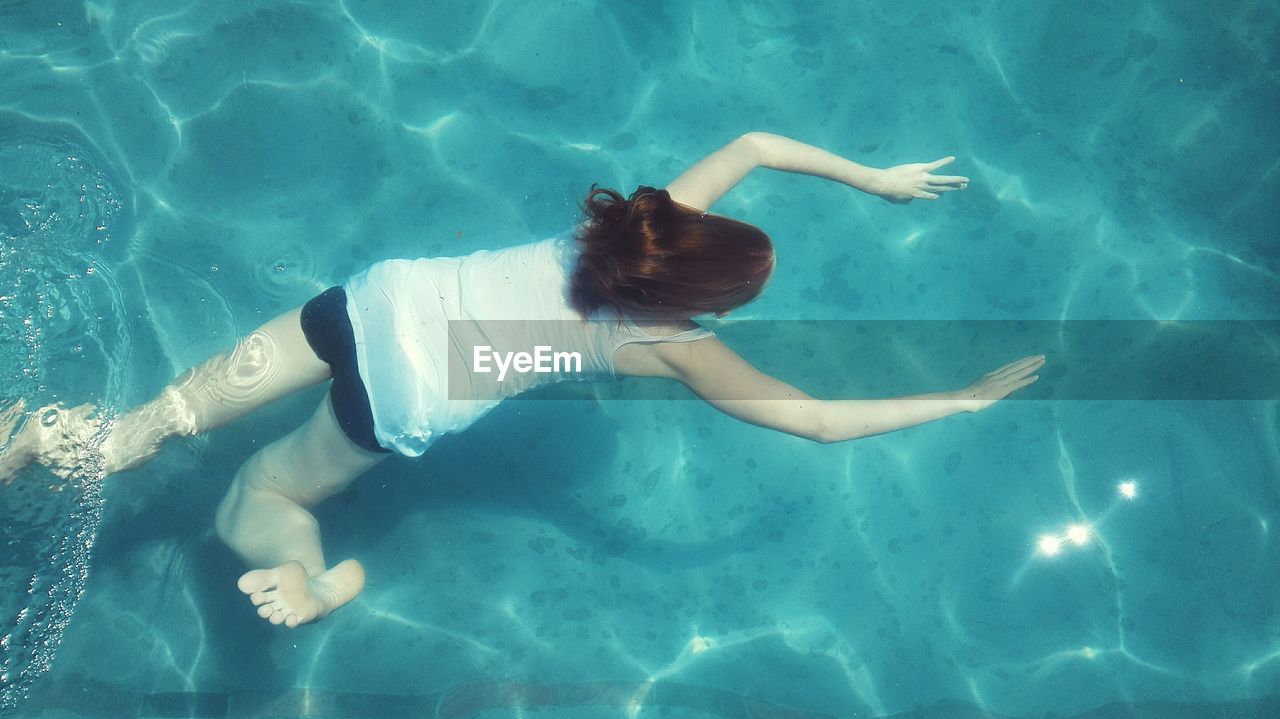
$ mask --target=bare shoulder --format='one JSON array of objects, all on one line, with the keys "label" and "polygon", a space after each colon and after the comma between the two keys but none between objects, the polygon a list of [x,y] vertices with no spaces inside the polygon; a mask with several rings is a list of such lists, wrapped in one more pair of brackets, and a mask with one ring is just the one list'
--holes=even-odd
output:
[{"label": "bare shoulder", "polygon": [[655,338],[668,337],[697,328],[701,326],[691,320],[639,320],[634,323],[646,334]]},{"label": "bare shoulder", "polygon": [[660,340],[700,327],[696,323],[689,321],[658,321],[650,323],[637,323],[643,332],[651,336],[654,341],[630,342],[618,348],[614,356],[615,371],[620,375],[643,377],[659,377],[679,379],[683,376],[683,369],[691,364],[698,355],[704,354],[713,345],[723,346],[715,336],[711,335],[692,341],[677,341],[665,342]]}]

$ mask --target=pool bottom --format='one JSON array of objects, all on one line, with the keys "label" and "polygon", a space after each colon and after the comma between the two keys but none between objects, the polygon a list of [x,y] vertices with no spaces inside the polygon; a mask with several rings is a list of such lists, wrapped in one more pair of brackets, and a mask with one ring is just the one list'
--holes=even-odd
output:
[{"label": "pool bottom", "polygon": [[[492,719],[511,716],[537,716],[563,718],[597,716],[599,711],[657,714],[670,718],[702,719],[746,717],[764,719],[871,719],[871,714],[853,713],[836,715],[793,710],[746,695],[679,682],[600,681],[562,684],[512,681],[483,681],[462,683],[438,694],[400,695],[335,692],[305,688],[235,692],[145,693],[121,691],[104,685],[51,683],[41,686],[15,716],[37,719],[88,719],[107,716],[146,719],[239,719],[284,717],[346,719],[472,719]],[[1210,716],[1220,719],[1259,719],[1280,716],[1280,695],[1238,702],[1186,703],[1159,701],[1109,704],[1059,719],[1199,719]],[[1029,719],[994,713],[974,704],[946,701],[898,714],[882,715],[882,719]]]}]

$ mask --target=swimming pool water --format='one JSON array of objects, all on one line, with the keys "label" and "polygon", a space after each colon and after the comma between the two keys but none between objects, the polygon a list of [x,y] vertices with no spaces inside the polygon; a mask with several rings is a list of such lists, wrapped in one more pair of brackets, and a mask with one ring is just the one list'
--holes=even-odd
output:
[{"label": "swimming pool water", "polygon": [[[690,163],[748,129],[781,133],[877,166],[955,155],[968,190],[900,208],[812,178],[757,172],[715,208],[763,227],[779,245],[778,275],[763,298],[734,317],[779,320],[1280,320],[1280,122],[1280,8],[1269,2],[646,3],[68,2],[0,2],[0,280],[4,397],[128,407],[238,336],[379,258],[462,253],[520,243],[562,231],[591,182],[624,188],[668,182]],[[6,713],[16,716],[1075,716],[1274,716],[1280,714],[1280,547],[1280,407],[1274,397],[1242,402],[1019,401],[895,434],[827,447],[737,424],[698,402],[511,402],[416,462],[390,461],[318,509],[329,558],[360,557],[370,576],[362,598],[319,624],[289,633],[261,622],[233,586],[242,567],[211,533],[213,509],[237,467],[254,449],[304,420],[322,396],[319,389],[285,401],[103,484],[103,509],[32,471],[23,492],[0,487],[6,553],[1,562]],[[966,381],[944,357],[911,356],[901,380],[946,389]],[[1088,538],[1046,557],[1040,540],[1088,524]],[[738,345],[748,360],[768,365],[795,348]],[[817,361],[866,348],[814,346]]]}]

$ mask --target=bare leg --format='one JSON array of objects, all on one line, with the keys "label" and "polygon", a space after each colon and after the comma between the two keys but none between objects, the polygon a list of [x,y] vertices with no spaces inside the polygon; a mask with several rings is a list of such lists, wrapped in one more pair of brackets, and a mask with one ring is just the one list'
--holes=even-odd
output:
[{"label": "bare leg", "polygon": [[[136,467],[157,454],[163,441],[174,436],[188,436],[212,430],[288,394],[330,378],[330,367],[313,353],[300,327],[300,307],[277,317],[240,340],[235,347],[182,374],[151,401],[121,416],[100,446],[105,473],[109,474]],[[88,416],[93,408],[83,405],[67,411],[53,405],[36,411],[0,457],[0,481],[9,482],[27,463],[38,462],[65,476],[75,472],[83,460],[85,442],[98,430],[97,421]]]},{"label": "bare leg", "polygon": [[307,508],[346,488],[354,479],[389,455],[365,450],[352,442],[341,430],[327,395],[311,419],[297,430],[256,452],[238,472],[217,513],[216,525],[219,536],[253,569],[242,576],[237,585],[259,609],[259,615],[275,624],[293,627],[322,617],[356,597],[364,586],[364,570],[356,560],[347,560],[328,569],[324,558],[317,521]]}]

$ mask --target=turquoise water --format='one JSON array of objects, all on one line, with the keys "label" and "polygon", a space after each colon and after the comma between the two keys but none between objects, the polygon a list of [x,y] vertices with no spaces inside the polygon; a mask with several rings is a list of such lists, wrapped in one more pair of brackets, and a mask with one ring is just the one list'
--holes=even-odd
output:
[{"label": "turquoise water", "polygon": [[[626,188],[664,181],[745,130],[775,131],[877,166],[955,155],[971,186],[938,202],[894,206],[818,179],[757,172],[715,208],[762,226],[779,244],[779,274],[745,319],[1280,319],[1280,123],[1280,9],[1273,3],[701,3],[609,4],[346,2],[0,2],[0,272],[4,398],[127,407],[145,400],[176,373],[374,260],[508,246],[563,230],[591,181]],[[212,512],[236,468],[256,447],[306,419],[321,390],[288,399],[203,439],[175,444],[144,469],[106,481],[100,508],[91,487],[46,493],[54,478],[35,471],[1,492],[5,712],[18,716],[1241,716],[1279,714],[1280,408],[1276,402],[1024,401],[882,437],[828,447],[738,424],[695,402],[511,403],[417,462],[390,461],[318,510],[330,558],[360,557],[371,581],[357,602],[315,626],[288,633],[260,621],[233,586],[241,565],[211,534]],[[928,355],[905,364],[902,382],[942,389],[968,382]],[[1047,557],[1037,543],[1073,524],[1089,524],[1092,536]],[[764,366],[791,349],[754,344],[735,347]]]}]

